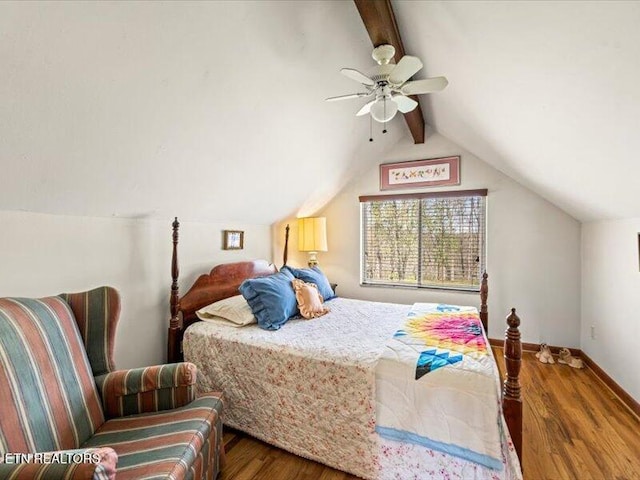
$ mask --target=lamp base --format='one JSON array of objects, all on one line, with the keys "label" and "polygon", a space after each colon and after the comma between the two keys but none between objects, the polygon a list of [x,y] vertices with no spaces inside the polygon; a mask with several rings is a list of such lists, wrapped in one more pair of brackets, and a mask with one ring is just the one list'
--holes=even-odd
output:
[{"label": "lamp base", "polygon": [[307,252],[309,253],[309,257],[308,264],[310,268],[312,268],[318,265],[317,254],[317,252]]}]

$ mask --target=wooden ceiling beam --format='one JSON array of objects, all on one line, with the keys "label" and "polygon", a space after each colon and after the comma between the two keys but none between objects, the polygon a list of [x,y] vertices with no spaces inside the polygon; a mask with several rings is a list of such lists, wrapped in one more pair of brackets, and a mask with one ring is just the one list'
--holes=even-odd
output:
[{"label": "wooden ceiling beam", "polygon": [[[385,44],[389,44],[395,47],[395,54],[394,59],[396,63],[405,55],[404,47],[400,35],[395,17],[390,0],[354,0],[355,3],[374,47]],[[404,114],[405,120],[416,144],[424,143],[425,124],[418,98],[417,96],[411,96],[412,99],[418,102],[418,106],[410,112]]]}]

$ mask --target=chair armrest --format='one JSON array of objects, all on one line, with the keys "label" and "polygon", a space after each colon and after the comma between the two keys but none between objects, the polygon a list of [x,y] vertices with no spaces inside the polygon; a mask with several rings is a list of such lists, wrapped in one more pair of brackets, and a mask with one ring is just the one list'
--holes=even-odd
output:
[{"label": "chair armrest", "polygon": [[20,453],[6,453],[0,456],[0,478],[10,478],[14,480],[30,480],[37,478],[52,480],[115,480],[116,476],[117,453],[111,448],[107,447],[80,449],[26,454]]},{"label": "chair armrest", "polygon": [[94,378],[101,395],[105,415],[109,418],[173,409],[189,404],[195,399],[195,385],[197,373],[197,369],[194,364],[187,362],[181,362],[134,369],[114,371]]}]

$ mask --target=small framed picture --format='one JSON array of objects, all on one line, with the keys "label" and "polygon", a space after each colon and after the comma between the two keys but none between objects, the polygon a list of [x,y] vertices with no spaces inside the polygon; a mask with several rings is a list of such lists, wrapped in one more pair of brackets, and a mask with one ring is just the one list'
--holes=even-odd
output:
[{"label": "small framed picture", "polygon": [[238,250],[243,249],[244,245],[244,231],[227,230],[223,230],[223,250]]}]

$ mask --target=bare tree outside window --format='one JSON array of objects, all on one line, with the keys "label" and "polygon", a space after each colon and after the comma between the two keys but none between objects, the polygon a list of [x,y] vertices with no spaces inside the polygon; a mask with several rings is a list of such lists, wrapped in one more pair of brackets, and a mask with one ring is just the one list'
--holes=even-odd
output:
[{"label": "bare tree outside window", "polygon": [[481,277],[485,267],[485,207],[486,191],[474,191],[467,196],[458,191],[450,197],[439,194],[394,195],[387,199],[383,196],[363,197],[365,201],[361,199],[362,217],[362,284],[398,285],[475,290],[479,290]]}]

